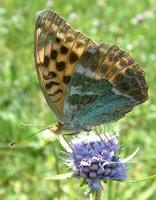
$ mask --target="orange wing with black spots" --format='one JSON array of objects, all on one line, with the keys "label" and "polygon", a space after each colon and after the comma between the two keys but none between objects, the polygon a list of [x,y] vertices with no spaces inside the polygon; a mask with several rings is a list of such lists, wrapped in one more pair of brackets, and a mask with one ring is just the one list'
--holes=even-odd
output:
[{"label": "orange wing with black spots", "polygon": [[86,48],[90,46],[95,46],[95,43],[90,39],[85,36],[81,33],[76,31],[65,22],[63,18],[60,17],[57,13],[50,11],[44,11],[39,14],[37,19],[35,31],[35,58],[37,70],[38,75],[43,92],[48,104],[56,114],[61,121],[63,121],[64,113],[63,114],[65,97],[66,95],[68,86],[70,82],[72,74],[77,62],[80,58]]}]

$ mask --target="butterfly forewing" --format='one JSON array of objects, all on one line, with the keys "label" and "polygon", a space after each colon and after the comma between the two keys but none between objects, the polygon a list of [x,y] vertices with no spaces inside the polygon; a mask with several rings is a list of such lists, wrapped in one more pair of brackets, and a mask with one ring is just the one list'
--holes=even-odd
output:
[{"label": "butterfly forewing", "polygon": [[48,103],[52,109],[57,115],[62,122],[63,120],[63,114],[65,97],[66,95],[68,86],[70,82],[73,71],[77,62],[80,58],[87,46],[95,44],[88,38],[81,33],[76,31],[67,24],[59,15],[54,12],[50,11],[44,11],[39,14],[36,24],[35,37],[35,55],[36,65],[38,73],[39,78],[43,92]]}]

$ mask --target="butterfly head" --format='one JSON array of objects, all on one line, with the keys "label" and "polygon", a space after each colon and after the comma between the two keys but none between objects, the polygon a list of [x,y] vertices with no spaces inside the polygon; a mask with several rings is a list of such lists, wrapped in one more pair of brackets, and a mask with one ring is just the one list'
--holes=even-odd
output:
[{"label": "butterfly head", "polygon": [[58,122],[58,123],[53,124],[50,130],[51,130],[51,132],[57,135],[66,134],[78,134],[80,132],[80,128],[79,130],[75,124],[75,126],[71,124],[67,123]]},{"label": "butterfly head", "polygon": [[59,122],[54,124],[53,124],[51,128],[50,127],[51,132],[57,135],[62,134],[60,133],[64,132],[65,128],[65,125],[63,123]]}]

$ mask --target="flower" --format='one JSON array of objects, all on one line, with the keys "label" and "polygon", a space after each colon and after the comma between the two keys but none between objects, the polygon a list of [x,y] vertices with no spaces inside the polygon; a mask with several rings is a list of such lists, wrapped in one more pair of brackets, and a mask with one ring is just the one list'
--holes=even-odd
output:
[{"label": "flower", "polygon": [[70,144],[70,146],[72,150],[67,153],[68,159],[67,157],[66,163],[72,170],[73,171],[73,175],[77,178],[83,178],[83,182],[87,183],[89,186],[89,190],[87,193],[97,190],[101,191],[103,189],[101,183],[101,181],[107,182],[108,180],[123,181],[127,179],[128,178],[127,173],[127,168],[125,163],[129,160],[128,158],[123,160],[119,157],[118,153],[120,146],[118,143],[118,139],[116,135],[109,137],[105,134],[98,135],[94,134],[90,134],[89,136],[85,135],[81,135],[77,138],[73,139]]},{"label": "flower", "polygon": [[78,17],[76,13],[72,12],[69,14],[69,19],[73,21],[77,20]]},{"label": "flower", "polygon": [[94,28],[98,28],[100,25],[100,21],[96,19],[95,18],[92,24]]}]

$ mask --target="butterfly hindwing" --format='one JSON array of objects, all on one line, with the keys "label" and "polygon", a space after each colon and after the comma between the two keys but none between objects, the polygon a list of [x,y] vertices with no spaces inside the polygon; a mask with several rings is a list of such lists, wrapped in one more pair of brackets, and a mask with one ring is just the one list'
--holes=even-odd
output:
[{"label": "butterfly hindwing", "polygon": [[113,121],[119,119],[124,116],[127,112],[131,111],[134,106],[143,102],[147,99],[147,86],[144,79],[144,74],[142,70],[140,70],[138,65],[135,60],[132,59],[130,55],[123,50],[114,45],[110,45],[104,43],[104,44],[86,49],[84,53],[79,61],[76,66],[69,89],[66,100],[65,109],[65,114],[69,120],[67,123],[71,123],[70,122],[72,118],[72,123],[77,125],[76,129],[80,128],[84,128],[88,126],[95,126],[104,123]]}]

